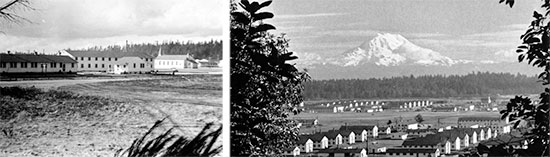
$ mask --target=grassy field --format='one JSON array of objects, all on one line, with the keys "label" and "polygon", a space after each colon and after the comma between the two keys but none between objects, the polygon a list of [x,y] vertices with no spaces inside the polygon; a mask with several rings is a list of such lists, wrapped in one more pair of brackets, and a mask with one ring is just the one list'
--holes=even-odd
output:
[{"label": "grassy field", "polygon": [[[163,128],[176,127],[175,133],[191,137],[197,134],[207,122],[221,123],[222,98],[222,75],[193,75],[191,76],[159,76],[134,79],[116,79],[105,81],[98,81],[92,78],[86,81],[66,80],[69,84],[61,80],[56,84],[45,83],[38,87],[45,89],[54,89],[58,91],[68,91],[86,97],[97,97],[118,103],[113,103],[110,110],[96,110],[94,116],[78,116],[71,114],[64,116],[46,116],[63,110],[58,108],[52,112],[42,116],[15,118],[16,120],[2,121],[1,126],[12,126],[13,136],[0,135],[0,156],[112,156],[119,149],[127,148],[135,138],[140,137],[153,125],[156,120],[167,118],[166,124]],[[21,83],[26,86],[33,86],[32,81]],[[216,143],[221,145],[221,139]],[[0,83],[4,87],[9,85]]]},{"label": "grassy field", "polygon": [[[332,129],[337,129],[341,126],[346,124],[349,125],[374,125],[385,126],[389,119],[390,120],[394,121],[394,118],[402,117],[405,124],[415,123],[414,116],[421,114],[426,124],[430,123],[437,127],[438,118],[441,126],[452,125],[456,125],[459,117],[466,116],[492,116],[496,117],[500,116],[498,112],[425,112],[406,112],[386,111],[383,112],[371,113],[302,113],[295,115],[291,117],[296,119],[305,118],[312,119],[317,118],[319,122],[320,126],[315,129],[324,131]],[[300,132],[307,133],[311,132],[316,128],[302,128]]]}]

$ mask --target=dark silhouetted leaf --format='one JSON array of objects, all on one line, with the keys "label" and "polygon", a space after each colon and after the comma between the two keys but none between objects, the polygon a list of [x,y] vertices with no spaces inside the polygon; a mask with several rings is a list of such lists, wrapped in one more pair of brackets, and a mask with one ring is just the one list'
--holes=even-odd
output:
[{"label": "dark silhouetted leaf", "polygon": [[257,25],[259,26],[255,27],[250,28],[250,33],[253,34],[260,32],[264,32],[270,30],[276,29],[275,27],[269,24],[260,24],[262,25]]},{"label": "dark silhouetted leaf", "polygon": [[528,38],[528,39],[524,41],[527,43],[535,43],[540,42],[540,39],[536,38]]},{"label": "dark silhouetted leaf", "polygon": [[540,14],[536,11],[534,11],[533,16],[533,17],[538,19],[541,18],[542,18],[542,14]]},{"label": "dark silhouetted leaf", "polygon": [[524,57],[524,55],[522,54],[518,56],[518,61],[521,62],[523,61]]},{"label": "dark silhouetted leaf", "polygon": [[260,6],[261,8],[269,6],[272,2],[271,0],[267,1],[266,1],[260,4]]},{"label": "dark silhouetted leaf", "polygon": [[525,45],[522,45],[518,46],[518,49],[527,49],[529,48]]},{"label": "dark silhouetted leaf", "polygon": [[246,25],[250,23],[251,21],[248,16],[241,12],[232,12],[231,15],[233,19],[233,20],[238,21],[238,22]]},{"label": "dark silhouetted leaf", "polygon": [[273,18],[274,16],[272,13],[268,12],[260,12],[262,13],[254,14],[253,17],[255,20],[262,20],[270,18]]}]

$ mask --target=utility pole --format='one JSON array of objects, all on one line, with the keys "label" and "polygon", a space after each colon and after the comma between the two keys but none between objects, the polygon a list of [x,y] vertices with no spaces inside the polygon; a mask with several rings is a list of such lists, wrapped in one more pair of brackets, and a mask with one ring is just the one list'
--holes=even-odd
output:
[{"label": "utility pole", "polygon": [[368,157],[369,151],[369,146],[368,148],[369,139],[367,134],[366,145],[366,153],[367,157]]},{"label": "utility pole", "polygon": [[[546,79],[547,83],[550,83],[550,63],[547,58],[546,60],[547,64],[545,68],[545,70],[547,75]],[[550,156],[550,132],[547,133],[548,138],[546,143],[547,147],[546,149],[546,153]],[[548,120],[550,123],[550,107],[548,110],[547,108]],[[545,104],[550,106],[550,102],[546,102],[548,104]],[[550,128],[550,124],[549,122],[547,128]],[[549,101],[550,99],[550,94],[549,96]],[[547,53],[549,53],[548,51]]]}]

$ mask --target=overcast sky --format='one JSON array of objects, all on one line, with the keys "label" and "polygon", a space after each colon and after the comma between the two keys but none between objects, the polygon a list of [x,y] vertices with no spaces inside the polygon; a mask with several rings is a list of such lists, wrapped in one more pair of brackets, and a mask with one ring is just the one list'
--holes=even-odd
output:
[{"label": "overcast sky", "polygon": [[[274,11],[275,18],[266,22],[274,24],[278,29],[276,33],[284,32],[290,40],[290,49],[299,53],[315,53],[324,56],[329,56],[339,54],[373,38],[378,33],[389,33],[400,34],[417,45],[434,50],[454,59],[477,60],[505,60],[516,61],[515,49],[520,42],[519,37],[526,29],[531,20],[534,10],[539,8],[541,2],[536,0],[532,1],[517,1],[513,8],[498,3],[498,0],[275,0],[268,10]],[[503,57],[495,59],[495,55]]]},{"label": "overcast sky", "polygon": [[[228,12],[228,3],[224,0],[43,0],[37,1],[33,0],[31,6],[37,9],[33,11],[17,9],[19,15],[29,19],[33,23],[11,24],[6,24],[4,20],[0,22],[0,29],[5,33],[0,35],[0,52],[10,51],[29,51],[36,50],[42,52],[50,53],[67,48],[83,48],[97,45],[102,46],[117,44],[122,46],[127,39],[130,43],[152,43],[166,41],[202,41],[214,39],[221,40],[224,23]],[[9,0],[0,0],[0,5],[5,3]]]}]

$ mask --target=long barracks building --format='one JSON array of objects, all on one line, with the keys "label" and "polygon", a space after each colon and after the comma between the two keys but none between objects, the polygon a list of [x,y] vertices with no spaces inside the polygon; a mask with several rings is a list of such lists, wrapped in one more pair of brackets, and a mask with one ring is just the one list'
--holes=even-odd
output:
[{"label": "long barracks building", "polygon": [[66,72],[70,73],[78,71],[77,61],[68,56],[58,55],[32,54],[23,54],[17,53],[13,54],[8,52],[9,53],[0,53],[0,72],[5,73],[47,73]]},{"label": "long barracks building", "polygon": [[88,51],[80,51],[68,50],[66,54],[75,59],[78,63],[79,71],[86,72],[103,72],[119,74],[124,73],[142,73],[149,72],[153,70],[153,59],[156,57],[141,53],[116,53],[110,52]]},{"label": "long barracks building", "polygon": [[41,73],[64,72],[101,72],[118,74],[129,73],[143,73],[163,71],[179,71],[187,69],[198,69],[198,62],[190,55],[175,55],[163,54],[160,48],[157,54],[150,54],[139,52],[111,52],[63,50],[55,55],[12,53],[0,53],[0,72],[5,73]]}]

